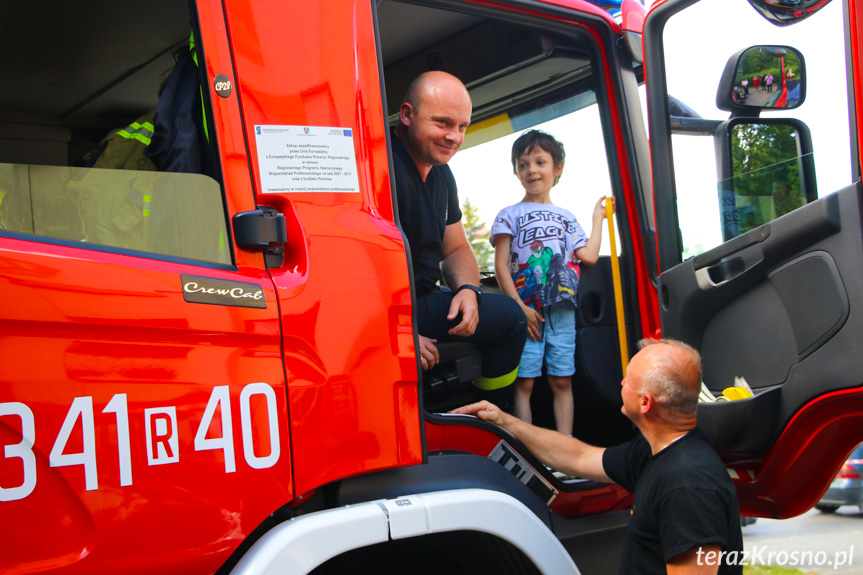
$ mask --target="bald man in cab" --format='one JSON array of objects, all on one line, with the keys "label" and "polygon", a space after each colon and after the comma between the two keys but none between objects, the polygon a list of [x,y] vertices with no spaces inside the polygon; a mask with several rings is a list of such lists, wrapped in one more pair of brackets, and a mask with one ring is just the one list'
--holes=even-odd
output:
[{"label": "bald man in cab", "polygon": [[[430,370],[440,361],[436,343],[446,341],[466,341],[478,344],[482,355],[482,377],[473,382],[479,389],[490,391],[505,388],[514,382],[527,331],[526,317],[517,304],[504,295],[482,292],[478,264],[465,232],[455,179],[447,164],[461,147],[471,118],[472,106],[468,90],[458,78],[445,72],[434,71],[421,74],[411,84],[400,107],[398,123],[391,131],[399,219],[409,243],[416,291],[420,355],[423,370]],[[442,275],[447,289],[443,289],[437,284]]]}]

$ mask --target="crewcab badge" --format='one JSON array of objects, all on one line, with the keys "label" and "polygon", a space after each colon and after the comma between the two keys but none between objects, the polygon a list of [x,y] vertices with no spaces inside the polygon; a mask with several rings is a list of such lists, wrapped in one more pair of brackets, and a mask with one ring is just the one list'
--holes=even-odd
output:
[{"label": "crewcab badge", "polygon": [[214,278],[181,274],[181,283],[185,302],[215,305],[258,308],[265,309],[267,306],[263,288],[256,284],[218,279]]}]

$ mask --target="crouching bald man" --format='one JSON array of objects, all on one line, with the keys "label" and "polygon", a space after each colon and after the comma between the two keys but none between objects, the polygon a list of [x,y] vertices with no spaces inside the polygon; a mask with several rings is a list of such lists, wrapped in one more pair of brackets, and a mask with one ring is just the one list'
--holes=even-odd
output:
[{"label": "crouching bald man", "polygon": [[640,435],[627,443],[608,448],[595,447],[552,430],[536,427],[502,411],[497,406],[485,401],[455,409],[452,413],[473,415],[504,428],[520,441],[546,465],[569,474],[602,482],[615,482],[633,493],[634,498],[620,565],[620,574],[740,574],[743,545],[736,490],[724,465],[704,435],[696,426],[696,413],[701,381],[701,360],[697,351],[685,343],[667,339],[639,341],[640,351],[633,357],[621,386],[622,411],[638,428]]}]

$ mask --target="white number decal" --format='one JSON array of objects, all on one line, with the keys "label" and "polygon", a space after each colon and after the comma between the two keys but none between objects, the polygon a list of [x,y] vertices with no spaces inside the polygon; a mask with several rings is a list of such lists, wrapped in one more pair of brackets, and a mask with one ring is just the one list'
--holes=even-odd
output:
[{"label": "white number decal", "polygon": [[[92,397],[79,397],[74,399],[49,456],[49,463],[51,467],[83,465],[85,473],[85,487],[87,491],[98,489],[98,479],[96,459],[94,419]],[[82,424],[83,440],[83,449],[82,453],[65,454],[64,451],[74,427],[79,418]]]},{"label": "white number decal", "polygon": [[[246,463],[253,469],[271,468],[278,462],[281,452],[277,400],[275,390],[267,383],[252,383],[243,387],[239,396],[243,450]],[[48,457],[51,468],[82,465],[84,469],[85,489],[89,491],[99,489],[93,397],[74,397]],[[236,472],[236,460],[229,385],[222,385],[213,388],[194,438],[195,451],[220,450],[224,453],[225,473]],[[37,482],[37,462],[34,450],[35,438],[35,419],[32,410],[23,402],[0,403],[0,416],[17,416],[21,421],[21,442],[2,446],[5,459],[21,459],[23,471],[23,480],[20,486],[0,486],[0,502],[24,499],[34,492]],[[180,436],[181,429],[176,405],[144,409],[145,436],[148,465],[159,465],[179,462]],[[101,413],[115,414],[120,486],[131,486],[133,481],[129,411],[127,393],[114,394]],[[67,448],[79,422],[82,444],[82,452],[68,453]],[[269,454],[259,456],[255,452],[255,432],[262,434],[267,433],[269,438],[259,437],[259,446],[269,444]],[[220,413],[221,437],[207,437],[218,409]],[[256,410],[251,409],[253,396],[263,396],[264,403],[256,402]],[[77,434],[71,445],[77,445]],[[261,414],[260,409],[266,409],[266,415]]]},{"label": "white number decal", "polygon": [[[244,387],[241,393],[240,402],[244,454],[247,464],[254,469],[263,469],[271,467],[277,462],[280,456],[280,441],[275,393],[271,387],[265,383],[253,383]],[[266,398],[269,429],[269,436],[271,448],[270,454],[264,457],[255,456],[253,443],[250,398],[254,395],[262,395]]]},{"label": "white number decal", "polygon": [[117,427],[118,449],[120,481],[120,486],[127,486],[132,484],[131,453],[130,444],[128,410],[127,399],[126,394],[116,394],[112,398],[103,411],[103,413],[113,413],[116,415]]},{"label": "white number decal", "polygon": [[[212,392],[196,434],[194,442],[195,451],[210,450],[224,450],[225,468],[226,473],[231,473],[236,471],[229,390],[229,386],[215,386]],[[220,408],[221,416],[222,438],[207,438],[206,435],[214,416],[216,407]]]},{"label": "white number decal", "polygon": [[156,408],[149,408],[144,410],[145,430],[148,465],[161,465],[179,462],[179,434],[176,410],[176,405]]},{"label": "white number decal", "polygon": [[32,493],[36,485],[36,460],[32,449],[35,441],[35,426],[33,414],[29,407],[22,403],[16,402],[0,403],[0,417],[7,415],[14,415],[21,418],[22,438],[19,443],[5,446],[4,453],[6,458],[16,457],[22,459],[23,469],[23,481],[21,485],[16,487],[0,487],[0,501],[12,501],[25,498]]}]

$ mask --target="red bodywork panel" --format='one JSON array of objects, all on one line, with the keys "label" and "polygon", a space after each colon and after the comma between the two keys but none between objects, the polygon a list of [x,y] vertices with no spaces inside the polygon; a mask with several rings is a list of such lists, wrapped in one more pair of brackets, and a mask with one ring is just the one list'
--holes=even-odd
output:
[{"label": "red bodywork panel", "polygon": [[750,456],[738,454],[727,454],[723,457],[728,467],[736,472],[736,480],[742,513],[756,516],[786,518],[802,514],[815,505],[830,485],[832,478],[845,461],[846,457],[858,443],[858,431],[863,425],[863,389],[858,388],[828,394],[812,401],[796,414],[768,454]]},{"label": "red bodywork panel", "polygon": [[[190,266],[32,242],[7,240],[0,254],[0,286],[6,303],[1,310],[0,380],[3,402],[15,402],[0,423],[0,444],[6,445],[6,457],[0,460],[0,483],[8,490],[32,484],[32,491],[6,492],[15,499],[3,501],[1,572],[9,574],[69,566],[68,573],[116,573],[119,560],[127,573],[198,568],[215,570],[250,532],[277,507],[292,496],[291,463],[287,435],[271,434],[288,426],[275,294],[264,272],[247,269],[243,279],[265,287],[266,310],[193,304],[183,300],[180,273],[189,273]],[[26,425],[36,429],[34,449],[8,447],[18,445]],[[236,280],[238,273],[200,268],[202,276]],[[278,457],[257,470],[248,463],[274,454]],[[205,413],[208,404],[222,396],[220,401],[209,418]],[[232,416],[228,434],[221,425],[228,410]],[[212,443],[195,441],[199,433]]]},{"label": "red bodywork panel", "polygon": [[[858,118],[857,125],[851,129],[856,128],[856,139],[858,142],[863,141],[863,122],[860,121],[859,114],[863,107],[863,91],[861,88],[863,80],[863,71],[860,60],[861,48],[861,41],[863,41],[863,13],[858,7],[856,2],[849,2],[849,18],[850,22],[849,26],[851,46],[849,53],[853,55],[850,64],[854,88],[854,97],[853,104],[858,113]],[[858,150],[858,164],[863,165],[863,150]]]},{"label": "red bodywork panel", "polygon": [[[64,573],[214,572],[265,518],[294,497],[288,411],[277,295],[260,254],[234,248],[236,269],[220,269],[5,238],[0,255],[0,289],[4,295],[0,311],[0,401],[8,405],[0,424],[0,445],[6,446],[6,458],[0,458],[0,483],[6,490],[2,511],[0,572],[7,574],[57,570]],[[213,97],[212,105],[229,214],[256,209],[237,100]],[[264,289],[265,309],[194,304],[184,300],[181,273],[254,284]],[[221,2],[201,2],[198,9],[209,77],[222,73],[233,76]],[[36,433],[34,450],[17,446],[29,426]],[[222,425],[229,413],[231,425],[227,434]]]}]

